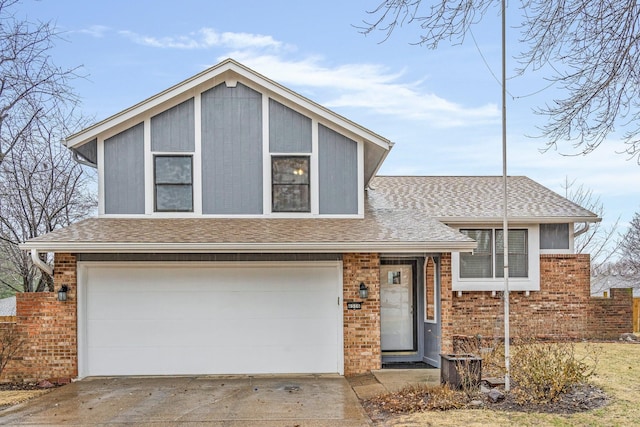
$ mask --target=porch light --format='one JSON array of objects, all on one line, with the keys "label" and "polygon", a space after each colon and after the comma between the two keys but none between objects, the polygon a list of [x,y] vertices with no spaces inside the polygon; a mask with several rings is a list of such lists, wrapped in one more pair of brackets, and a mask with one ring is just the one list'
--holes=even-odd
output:
[{"label": "porch light", "polygon": [[68,286],[66,285],[62,285],[58,292],[58,300],[61,301],[66,301],[67,299]]},{"label": "porch light", "polygon": [[359,295],[361,299],[367,299],[369,294],[368,288],[362,281],[360,284],[359,291]]}]

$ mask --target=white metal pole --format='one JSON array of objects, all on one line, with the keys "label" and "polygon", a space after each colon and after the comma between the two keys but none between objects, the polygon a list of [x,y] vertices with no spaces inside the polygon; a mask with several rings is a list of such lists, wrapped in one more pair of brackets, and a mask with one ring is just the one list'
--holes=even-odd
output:
[{"label": "white metal pole", "polygon": [[506,105],[506,0],[502,0],[502,133],[503,187],[503,258],[504,270],[503,274],[504,278],[504,318],[505,352],[505,391],[510,391],[510,335],[509,314],[510,310],[509,305],[509,291],[508,240],[508,215],[507,210],[508,204],[507,181],[507,150]]}]

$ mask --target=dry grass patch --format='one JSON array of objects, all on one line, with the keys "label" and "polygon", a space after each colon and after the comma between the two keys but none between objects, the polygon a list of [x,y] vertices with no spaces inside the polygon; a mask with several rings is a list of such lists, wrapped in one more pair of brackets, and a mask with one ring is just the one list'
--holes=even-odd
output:
[{"label": "dry grass patch", "polygon": [[40,390],[0,390],[0,409],[21,403],[51,391],[49,390],[38,389]]}]

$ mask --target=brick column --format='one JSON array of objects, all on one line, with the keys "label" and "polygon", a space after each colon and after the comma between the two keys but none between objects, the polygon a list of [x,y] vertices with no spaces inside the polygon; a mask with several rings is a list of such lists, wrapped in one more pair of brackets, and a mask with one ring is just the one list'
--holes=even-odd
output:
[{"label": "brick column", "polygon": [[[374,253],[343,254],[343,302],[344,336],[344,364],[345,376],[358,374],[381,368],[380,323],[380,259],[378,254]],[[365,301],[359,298],[359,288],[362,281],[369,289],[369,296]],[[347,310],[348,301],[362,301],[362,310]]]},{"label": "brick column", "polygon": [[[56,382],[65,382],[78,376],[77,353],[77,336],[76,259],[74,255],[69,254],[55,253],[54,284],[56,292],[16,293],[16,326],[25,340],[21,353],[12,362],[11,370],[5,376],[13,381],[35,381],[46,379]],[[67,302],[57,301],[57,291],[61,285],[67,285],[69,289]]]},{"label": "brick column", "polygon": [[440,313],[441,329],[441,353],[453,353],[453,348],[454,322],[453,303],[451,257],[451,253],[442,253],[440,260],[440,287],[441,309]]}]

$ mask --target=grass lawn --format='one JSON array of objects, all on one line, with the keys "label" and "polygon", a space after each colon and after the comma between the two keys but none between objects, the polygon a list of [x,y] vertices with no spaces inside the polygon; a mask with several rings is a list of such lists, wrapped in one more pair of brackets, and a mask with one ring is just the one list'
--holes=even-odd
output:
[{"label": "grass lawn", "polygon": [[410,427],[429,426],[449,427],[454,426],[503,426],[507,425],[528,426],[629,426],[640,425],[640,345],[623,343],[591,343],[577,345],[577,351],[584,349],[585,345],[602,347],[596,372],[591,382],[605,391],[611,400],[605,407],[590,411],[568,415],[536,413],[504,412],[485,409],[455,410],[440,412],[432,411],[407,415],[387,420],[384,426],[406,426]]}]

